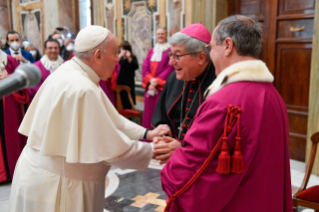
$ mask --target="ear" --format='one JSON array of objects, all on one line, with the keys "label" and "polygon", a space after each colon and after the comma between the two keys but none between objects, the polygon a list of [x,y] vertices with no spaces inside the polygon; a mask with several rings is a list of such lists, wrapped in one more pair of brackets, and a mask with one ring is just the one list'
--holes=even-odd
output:
[{"label": "ear", "polygon": [[94,53],[93,59],[94,57],[94,61],[97,65],[101,65],[102,59],[102,54],[101,49],[97,49]]},{"label": "ear", "polygon": [[231,54],[234,50],[234,44],[231,38],[227,37],[224,41],[225,46],[225,50],[224,54],[226,57],[231,55]]},{"label": "ear", "polygon": [[199,57],[198,63],[199,65],[203,65],[205,63],[206,59],[206,54],[204,52],[200,52],[199,54],[198,52],[198,59]]}]

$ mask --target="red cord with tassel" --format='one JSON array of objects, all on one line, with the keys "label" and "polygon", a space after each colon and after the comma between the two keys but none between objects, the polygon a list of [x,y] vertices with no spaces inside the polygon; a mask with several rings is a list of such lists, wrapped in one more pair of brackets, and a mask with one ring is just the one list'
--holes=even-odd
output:
[{"label": "red cord with tassel", "polygon": [[[237,171],[237,173],[244,171],[243,160],[241,159],[242,154],[240,148],[240,139],[238,141],[238,145],[236,139],[237,150],[239,146],[239,150],[235,151],[232,158],[239,163],[238,167],[241,168],[233,171],[233,167],[230,168],[230,157],[228,149],[227,141],[228,139],[227,135],[231,132],[232,128],[235,123],[237,119],[240,120],[241,108],[231,105],[229,105],[226,116],[225,121],[224,133],[216,144],[211,152],[199,170],[195,174],[182,188],[167,199],[167,204],[163,212],[168,212],[171,206],[177,198],[179,196],[185,192],[196,180],[199,177],[209,164],[219,148],[222,145],[221,149],[222,151],[219,157],[218,167],[217,167],[216,171],[221,170],[219,171],[230,173],[230,169],[233,172]],[[239,137],[239,130],[237,131],[237,137],[241,138]],[[240,128],[240,121],[238,122],[238,128]]]}]

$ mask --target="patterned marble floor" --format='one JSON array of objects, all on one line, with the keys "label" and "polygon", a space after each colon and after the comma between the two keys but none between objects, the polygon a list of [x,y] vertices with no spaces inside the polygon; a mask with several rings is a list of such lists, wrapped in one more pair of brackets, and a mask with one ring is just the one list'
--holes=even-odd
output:
[{"label": "patterned marble floor", "polygon": [[[144,171],[139,171],[128,169],[124,170],[117,168],[112,168],[108,174],[106,182],[107,187],[105,193],[105,208],[104,212],[158,212],[164,210],[166,196],[161,188],[160,177],[160,171],[161,167],[154,162],[150,164],[148,169]],[[305,164],[297,161],[291,160],[291,174],[293,194],[301,184],[304,174],[305,168]],[[0,212],[8,212],[8,207],[11,183],[2,183],[0,186]],[[319,177],[313,175],[310,179],[309,186],[315,185],[319,185]],[[313,210],[302,208],[300,208],[298,212],[312,212]]]}]

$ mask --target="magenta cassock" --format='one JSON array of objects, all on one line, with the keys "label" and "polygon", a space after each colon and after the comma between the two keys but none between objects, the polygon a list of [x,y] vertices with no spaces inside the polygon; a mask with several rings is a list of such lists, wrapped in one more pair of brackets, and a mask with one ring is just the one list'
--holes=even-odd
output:
[{"label": "magenta cassock", "polygon": [[[245,172],[238,174],[220,174],[216,172],[219,150],[207,168],[189,189],[175,200],[171,208],[170,212],[187,211],[215,212],[219,211],[236,212],[240,211],[247,212],[292,212],[292,199],[288,145],[288,121],[287,110],[281,97],[271,83],[253,82],[242,81],[230,84],[210,96],[199,108],[191,129],[187,132],[184,142],[184,146],[176,150],[164,168],[161,173],[163,190],[170,196],[184,186],[200,167],[222,134],[227,110],[229,103],[242,108],[241,124],[240,128],[241,136],[241,146],[244,159]],[[228,144],[231,154],[235,141],[237,123],[228,138]]]}]

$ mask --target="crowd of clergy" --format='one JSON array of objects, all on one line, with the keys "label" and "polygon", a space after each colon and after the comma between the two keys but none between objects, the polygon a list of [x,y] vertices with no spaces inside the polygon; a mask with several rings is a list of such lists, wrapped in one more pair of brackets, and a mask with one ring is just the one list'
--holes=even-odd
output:
[{"label": "crowd of clergy", "polygon": [[[66,27],[57,27],[44,43],[44,56],[25,38],[21,38],[17,31],[9,31],[0,51],[0,80],[10,76],[20,64],[32,63],[39,68],[42,74],[40,83],[35,87],[21,90],[0,99],[0,182],[12,181],[9,212],[69,211],[86,212],[102,212],[104,207],[105,177],[112,166],[142,170],[147,168],[152,158],[165,165],[161,172],[162,187],[167,196],[165,211],[175,212],[190,211],[230,211],[279,211],[292,212],[292,206],[288,142],[288,116],[284,102],[272,84],[274,78],[265,64],[259,58],[262,46],[262,25],[250,17],[235,15],[222,20],[211,34],[203,24],[191,24],[168,38],[166,29],[160,26],[156,31],[156,44],[149,51],[142,64],[142,86],[145,90],[143,118],[140,125],[120,115],[115,107],[115,89],[117,85],[125,85],[131,88],[130,93],[135,105],[135,71],[139,69],[139,63],[130,43],[126,41],[120,43],[114,34],[104,27],[91,25],[83,29],[73,38]],[[129,96],[125,92],[120,95],[123,109],[131,109]]]}]

